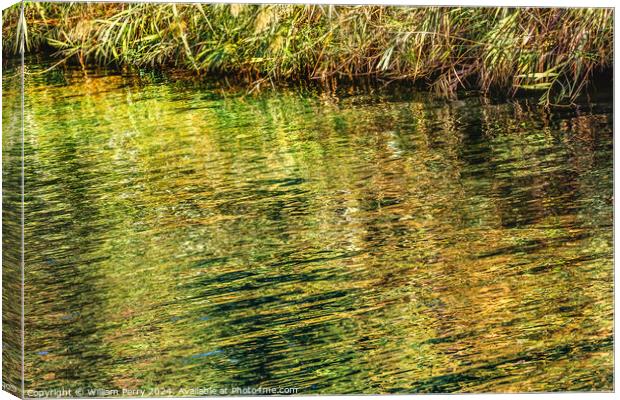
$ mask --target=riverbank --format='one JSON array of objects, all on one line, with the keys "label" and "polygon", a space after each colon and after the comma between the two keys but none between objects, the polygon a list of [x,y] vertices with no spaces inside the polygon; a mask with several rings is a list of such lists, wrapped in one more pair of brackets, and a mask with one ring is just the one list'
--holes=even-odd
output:
[{"label": "riverbank", "polygon": [[27,3],[22,21],[18,5],[3,11],[3,50],[7,55],[20,49],[19,37],[25,32],[23,45],[27,53],[53,53],[59,63],[76,62],[82,65],[105,65],[179,69],[187,71],[192,78],[216,74],[232,74],[247,81],[253,90],[285,80],[315,80],[323,82],[369,78],[385,82],[412,81],[445,97],[454,97],[459,89],[475,89],[484,93],[499,92],[511,96],[520,91],[537,91],[543,104],[572,103],[595,75],[610,70],[613,64],[613,9],[585,9],[398,7],[360,6],[350,7],[287,5],[114,4]]}]

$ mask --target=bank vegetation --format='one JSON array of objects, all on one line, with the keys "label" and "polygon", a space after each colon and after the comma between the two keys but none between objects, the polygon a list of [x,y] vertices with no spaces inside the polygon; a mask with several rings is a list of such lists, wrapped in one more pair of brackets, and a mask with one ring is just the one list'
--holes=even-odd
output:
[{"label": "bank vegetation", "polygon": [[287,81],[312,80],[326,83],[365,78],[384,82],[407,81],[426,87],[443,96],[454,97],[459,90],[472,89],[487,93],[495,92],[511,96],[520,91],[539,91],[541,103],[569,103],[575,100],[594,77],[613,68],[613,9],[413,7],[377,6],[179,4],[117,3],[50,3],[28,2],[22,19],[19,4],[3,11],[3,51],[6,56],[23,50],[27,53],[48,53],[57,59],[57,64],[78,63],[85,67],[91,65],[185,70],[192,78],[219,75],[232,76],[248,82],[252,89]]}]

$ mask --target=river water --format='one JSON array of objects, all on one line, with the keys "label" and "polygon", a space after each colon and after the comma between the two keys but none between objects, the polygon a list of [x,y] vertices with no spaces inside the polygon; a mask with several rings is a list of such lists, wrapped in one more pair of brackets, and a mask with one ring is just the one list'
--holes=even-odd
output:
[{"label": "river water", "polygon": [[[143,389],[150,395],[206,394],[195,390],[297,389],[300,394],[613,390],[613,192],[612,103],[609,98],[593,99],[576,107],[546,110],[527,99],[497,102],[466,94],[458,101],[445,101],[404,88],[280,89],[251,95],[212,84],[194,85],[156,77],[91,72],[88,76],[68,71],[27,76],[25,92],[26,390],[106,390]],[[4,175],[15,166],[18,141],[4,138]],[[5,77],[5,113],[19,92]]]}]

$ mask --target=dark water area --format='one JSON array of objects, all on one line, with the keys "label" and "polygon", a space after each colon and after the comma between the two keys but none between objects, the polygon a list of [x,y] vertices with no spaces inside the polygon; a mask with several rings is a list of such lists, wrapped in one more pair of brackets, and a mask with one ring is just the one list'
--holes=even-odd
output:
[{"label": "dark water area", "polygon": [[[298,388],[298,394],[460,392],[613,391],[613,105],[609,97],[594,98],[573,108],[545,109],[526,99],[497,102],[470,95],[451,102],[403,89],[326,91],[285,89],[247,95],[207,85],[186,85],[146,76],[64,72],[27,75],[25,93],[26,213],[26,390],[73,389],[145,389],[147,395],[185,395],[194,388]],[[19,94],[4,78],[4,97]],[[2,141],[5,154],[14,150],[17,142]]]}]

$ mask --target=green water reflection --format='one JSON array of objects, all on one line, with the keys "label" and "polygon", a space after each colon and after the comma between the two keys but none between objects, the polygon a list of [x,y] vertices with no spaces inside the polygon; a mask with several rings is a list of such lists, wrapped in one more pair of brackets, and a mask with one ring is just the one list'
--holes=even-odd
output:
[{"label": "green water reflection", "polygon": [[397,95],[354,90],[336,95],[302,90],[284,90],[253,96],[230,95],[218,90],[130,76],[61,74],[29,77],[26,90],[26,229],[27,287],[26,389],[73,388],[172,388],[215,387],[298,387],[300,393],[509,392],[515,391],[612,390],[613,359],[612,172],[612,104],[606,100],[573,109],[545,111],[525,102],[487,104],[476,96],[456,102],[434,101],[427,96]]}]

